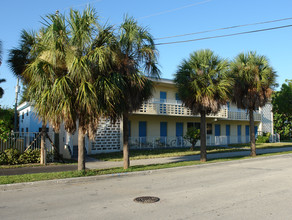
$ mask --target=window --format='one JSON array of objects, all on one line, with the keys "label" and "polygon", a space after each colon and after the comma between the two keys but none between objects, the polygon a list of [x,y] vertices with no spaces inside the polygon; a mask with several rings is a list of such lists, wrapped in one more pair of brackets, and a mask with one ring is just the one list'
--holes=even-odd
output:
[{"label": "window", "polygon": [[24,132],[24,128],[21,128],[21,132]]},{"label": "window", "polygon": [[[39,127],[39,132],[42,132],[42,127]],[[46,132],[49,132],[49,128],[46,127]]]},{"label": "window", "polygon": [[208,123],[207,126],[207,135],[212,135],[212,124]]},{"label": "window", "polygon": [[26,128],[26,132],[28,132],[28,128]]},{"label": "window", "polygon": [[24,119],[24,113],[22,113],[22,119]]},{"label": "window", "polygon": [[200,129],[200,123],[198,122],[188,122],[187,124],[187,128],[195,127],[196,129]]},{"label": "window", "polygon": [[128,137],[131,137],[131,121],[128,121]]},{"label": "window", "polygon": [[26,113],[27,117],[28,115],[28,110]]}]

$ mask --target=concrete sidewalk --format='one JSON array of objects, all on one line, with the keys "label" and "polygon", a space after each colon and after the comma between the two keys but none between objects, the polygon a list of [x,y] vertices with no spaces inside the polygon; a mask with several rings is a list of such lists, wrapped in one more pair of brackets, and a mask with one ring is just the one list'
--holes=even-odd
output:
[{"label": "concrete sidewalk", "polygon": [[[70,171],[77,170],[77,165],[50,165],[48,166],[26,167],[16,168],[0,169],[0,176],[15,175],[27,174],[38,173],[59,172],[66,171]],[[172,157],[149,159],[131,160],[131,166],[140,165],[162,164],[175,162],[190,161],[200,160],[200,155],[193,155],[191,156],[184,156]],[[91,169],[101,169],[117,167],[123,167],[123,161],[119,161],[115,162],[111,161],[103,161],[97,160],[93,158],[87,158],[86,163],[86,168]],[[250,151],[237,151],[239,152],[215,153],[207,154],[207,159],[216,159],[230,157],[240,157],[249,156]],[[277,148],[261,149],[257,149],[257,154],[263,154],[279,152],[292,151],[292,147],[286,147],[284,148]]]}]

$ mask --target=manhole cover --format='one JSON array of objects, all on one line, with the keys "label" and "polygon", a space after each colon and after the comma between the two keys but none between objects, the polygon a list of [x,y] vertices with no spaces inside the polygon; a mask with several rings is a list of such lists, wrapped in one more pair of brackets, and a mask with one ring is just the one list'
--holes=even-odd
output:
[{"label": "manhole cover", "polygon": [[159,201],[160,199],[158,197],[148,196],[141,196],[143,197],[138,197],[134,199],[135,202],[142,203],[154,203]]}]

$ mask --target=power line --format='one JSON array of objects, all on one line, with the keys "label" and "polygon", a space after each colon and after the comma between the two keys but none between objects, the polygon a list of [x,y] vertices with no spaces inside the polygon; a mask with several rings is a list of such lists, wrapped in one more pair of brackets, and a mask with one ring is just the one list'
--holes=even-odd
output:
[{"label": "power line", "polygon": [[205,1],[198,2],[193,4],[187,5],[177,8],[164,11],[149,15],[138,18],[138,20],[141,19],[143,19],[151,17],[160,15],[164,14],[169,13],[180,10],[191,7],[199,5],[210,2],[211,1],[213,0],[203,0]]},{"label": "power line", "polygon": [[289,18],[285,18],[279,19],[266,21],[254,23],[238,25],[226,27],[214,29],[203,31],[191,33],[184,34],[171,36],[163,37],[159,38],[155,38],[155,40],[157,40],[173,38],[186,36],[199,34],[212,32],[221,30],[232,29],[236,28],[249,26],[262,24],[273,23],[287,20],[291,20],[292,18],[292,17],[287,17]]},{"label": "power line", "polygon": [[168,42],[162,43],[158,43],[154,45],[161,45],[172,44],[183,43],[195,41],[207,40],[208,39],[220,38],[232,36],[247,34],[259,32],[268,31],[272,30],[285,28],[292,27],[292,25],[287,25],[283,26],[279,26],[271,28],[261,29],[255,30],[244,32],[233,33],[233,34],[220,35],[208,37],[194,39],[181,41]]}]

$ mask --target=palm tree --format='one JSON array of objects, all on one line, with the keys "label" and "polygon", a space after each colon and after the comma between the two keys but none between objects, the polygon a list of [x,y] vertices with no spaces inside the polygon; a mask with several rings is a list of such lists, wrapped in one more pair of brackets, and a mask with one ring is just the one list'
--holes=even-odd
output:
[{"label": "palm tree", "polygon": [[120,90],[114,85],[115,81],[116,73],[112,71],[111,65],[114,56],[112,48],[115,42],[111,27],[99,27],[97,20],[97,15],[93,9],[88,8],[81,13],[72,9],[68,18],[63,15],[59,14],[47,16],[46,25],[42,32],[40,33],[41,39],[36,47],[37,55],[36,59],[29,65],[25,72],[25,76],[30,79],[30,83],[29,88],[30,94],[34,94],[35,107],[39,115],[47,119],[57,131],[63,121],[66,130],[71,133],[78,129],[78,170],[85,170],[85,156],[84,137],[87,133],[91,139],[93,139],[101,116],[108,116],[114,119],[118,116],[113,109],[116,98],[120,96]]},{"label": "palm tree", "polygon": [[215,55],[212,51],[207,49],[208,50],[200,50],[190,54],[189,59],[183,60],[176,73],[174,80],[178,88],[178,93],[182,101],[186,107],[190,108],[193,114],[200,114],[201,118],[200,129],[200,136],[201,146],[200,161],[204,162],[207,160],[206,149],[206,115],[212,113],[217,113],[220,109],[221,105],[225,104],[229,94],[232,84],[232,80],[229,79],[227,74],[228,66],[228,62]]},{"label": "palm tree", "polygon": [[[2,87],[0,87],[0,97],[1,99],[4,94],[4,91]],[[2,83],[6,81],[5,79],[0,79],[0,83]]]},{"label": "palm tree", "polygon": [[264,106],[270,98],[272,94],[272,88],[275,84],[276,73],[273,69],[269,64],[268,60],[265,56],[257,55],[256,52],[250,52],[246,53],[240,53],[231,63],[231,72],[235,80],[234,89],[232,99],[236,103],[238,108],[246,109],[249,115],[250,129],[250,136],[251,156],[256,157],[255,133],[254,122],[254,112],[260,107]]},{"label": "palm tree", "polygon": [[[25,30],[22,30],[20,40],[19,46],[10,50],[9,53],[8,63],[14,75],[22,80],[23,85],[24,85],[26,89],[29,83],[29,79],[25,77],[23,73],[24,73],[27,67],[27,66],[37,55],[36,51],[33,50],[36,48],[34,48],[37,43],[38,38],[35,32],[29,32]],[[46,159],[45,142],[46,122],[45,118],[41,118],[42,123],[42,127],[41,132],[42,132],[41,139],[41,154],[40,163],[46,165]],[[27,94],[27,89],[24,90],[26,96],[24,101],[32,101],[34,97],[32,97],[36,94],[32,92],[31,97]]]},{"label": "palm tree", "polygon": [[[2,41],[0,41],[0,67],[2,63]],[[0,97],[1,99],[4,93],[3,87],[2,89],[0,86]],[[2,83],[6,81],[5,79],[0,79],[0,83]]]},{"label": "palm tree", "polygon": [[120,88],[123,94],[119,104],[120,111],[123,113],[123,147],[124,169],[128,169],[130,165],[128,139],[129,129],[128,124],[130,114],[134,111],[138,110],[144,101],[145,101],[151,97],[153,88],[152,81],[145,76],[149,76],[157,78],[161,74],[157,66],[157,57],[158,53],[154,43],[153,38],[147,29],[140,26],[134,18],[125,17],[124,20],[119,29],[118,44],[119,57],[118,58],[118,72],[121,73],[122,81]]}]

